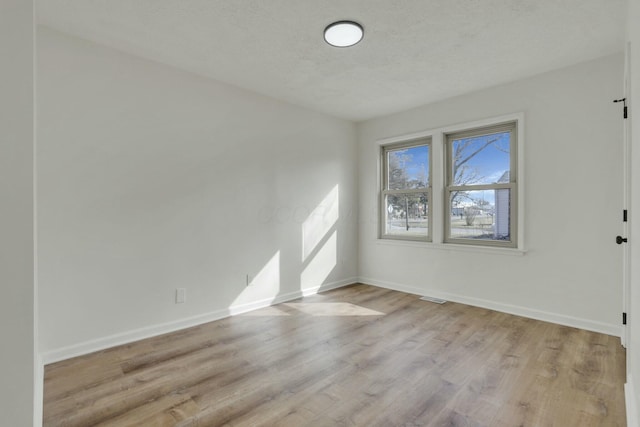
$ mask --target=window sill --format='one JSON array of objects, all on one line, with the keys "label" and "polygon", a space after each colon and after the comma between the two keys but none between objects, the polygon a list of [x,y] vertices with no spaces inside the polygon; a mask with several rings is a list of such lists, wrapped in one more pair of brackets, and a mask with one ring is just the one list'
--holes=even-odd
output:
[{"label": "window sill", "polygon": [[521,256],[525,255],[527,251],[519,248],[511,248],[493,247],[469,245],[445,243],[428,242],[422,241],[383,239],[376,239],[376,244],[387,246],[402,246],[416,248],[435,250],[441,250],[451,252],[466,252],[513,256]]}]

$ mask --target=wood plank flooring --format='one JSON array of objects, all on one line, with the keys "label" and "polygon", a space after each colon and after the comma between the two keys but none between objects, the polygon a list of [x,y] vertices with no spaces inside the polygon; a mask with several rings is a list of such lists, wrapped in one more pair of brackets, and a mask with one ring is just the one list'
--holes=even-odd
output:
[{"label": "wood plank flooring", "polygon": [[618,338],[454,303],[433,304],[413,295],[362,285],[353,285],[333,291],[46,366],[44,390],[44,426],[501,426],[626,426],[623,394],[625,355]]}]

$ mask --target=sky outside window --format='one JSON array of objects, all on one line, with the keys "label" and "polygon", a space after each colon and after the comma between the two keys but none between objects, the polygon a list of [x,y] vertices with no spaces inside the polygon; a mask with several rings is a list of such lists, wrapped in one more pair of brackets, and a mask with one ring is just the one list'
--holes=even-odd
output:
[{"label": "sky outside window", "polygon": [[498,182],[503,175],[510,170],[510,132],[502,132],[488,135],[453,140],[453,153],[452,157],[455,185],[467,185],[490,184]]},{"label": "sky outside window", "polygon": [[395,190],[427,187],[429,184],[429,145],[421,145],[408,148],[389,151],[387,160],[388,168],[388,185],[390,190]]}]

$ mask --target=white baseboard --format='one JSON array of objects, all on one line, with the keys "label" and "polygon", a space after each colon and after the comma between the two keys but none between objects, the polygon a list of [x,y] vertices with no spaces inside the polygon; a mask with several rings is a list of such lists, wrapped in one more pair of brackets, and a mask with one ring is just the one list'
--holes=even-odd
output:
[{"label": "white baseboard", "polygon": [[43,366],[49,364],[113,347],[176,331],[247,312],[318,293],[346,286],[357,282],[357,278],[349,278],[340,281],[328,283],[323,285],[282,294],[275,297],[234,306],[195,316],[161,324],[154,325],[104,337],[45,352],[41,356]]},{"label": "white baseboard", "polygon": [[483,299],[453,294],[435,290],[423,289],[401,284],[364,277],[360,277],[359,282],[361,283],[418,295],[433,297],[459,303],[475,306],[534,319],[587,330],[614,336],[620,337],[622,333],[622,326],[609,324],[568,316],[561,314],[542,311],[525,307],[501,303]]},{"label": "white baseboard", "polygon": [[154,325],[104,337],[49,351],[41,355],[42,365],[53,363],[120,345],[183,329],[276,304],[288,301],[356,283],[361,283],[418,295],[424,295],[512,314],[535,319],[607,334],[617,336],[621,335],[621,327],[559,314],[548,312],[476,298],[463,296],[439,291],[418,288],[406,285],[364,277],[347,279],[280,295],[276,297],[239,305],[171,322]]},{"label": "white baseboard", "polygon": [[627,382],[625,385],[625,401],[626,405],[627,425],[629,427],[640,427],[640,414],[638,411],[637,400],[637,396],[632,376],[628,374]]}]

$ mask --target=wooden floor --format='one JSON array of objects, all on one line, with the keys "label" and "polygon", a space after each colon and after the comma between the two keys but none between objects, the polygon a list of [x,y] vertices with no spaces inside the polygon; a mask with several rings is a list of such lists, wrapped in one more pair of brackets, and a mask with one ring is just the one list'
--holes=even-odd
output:
[{"label": "wooden floor", "polygon": [[419,300],[418,296],[362,285],[355,285],[208,324],[47,366],[45,372],[44,426],[478,426],[625,426],[623,384],[626,359],[618,338],[454,303],[440,305]]}]

